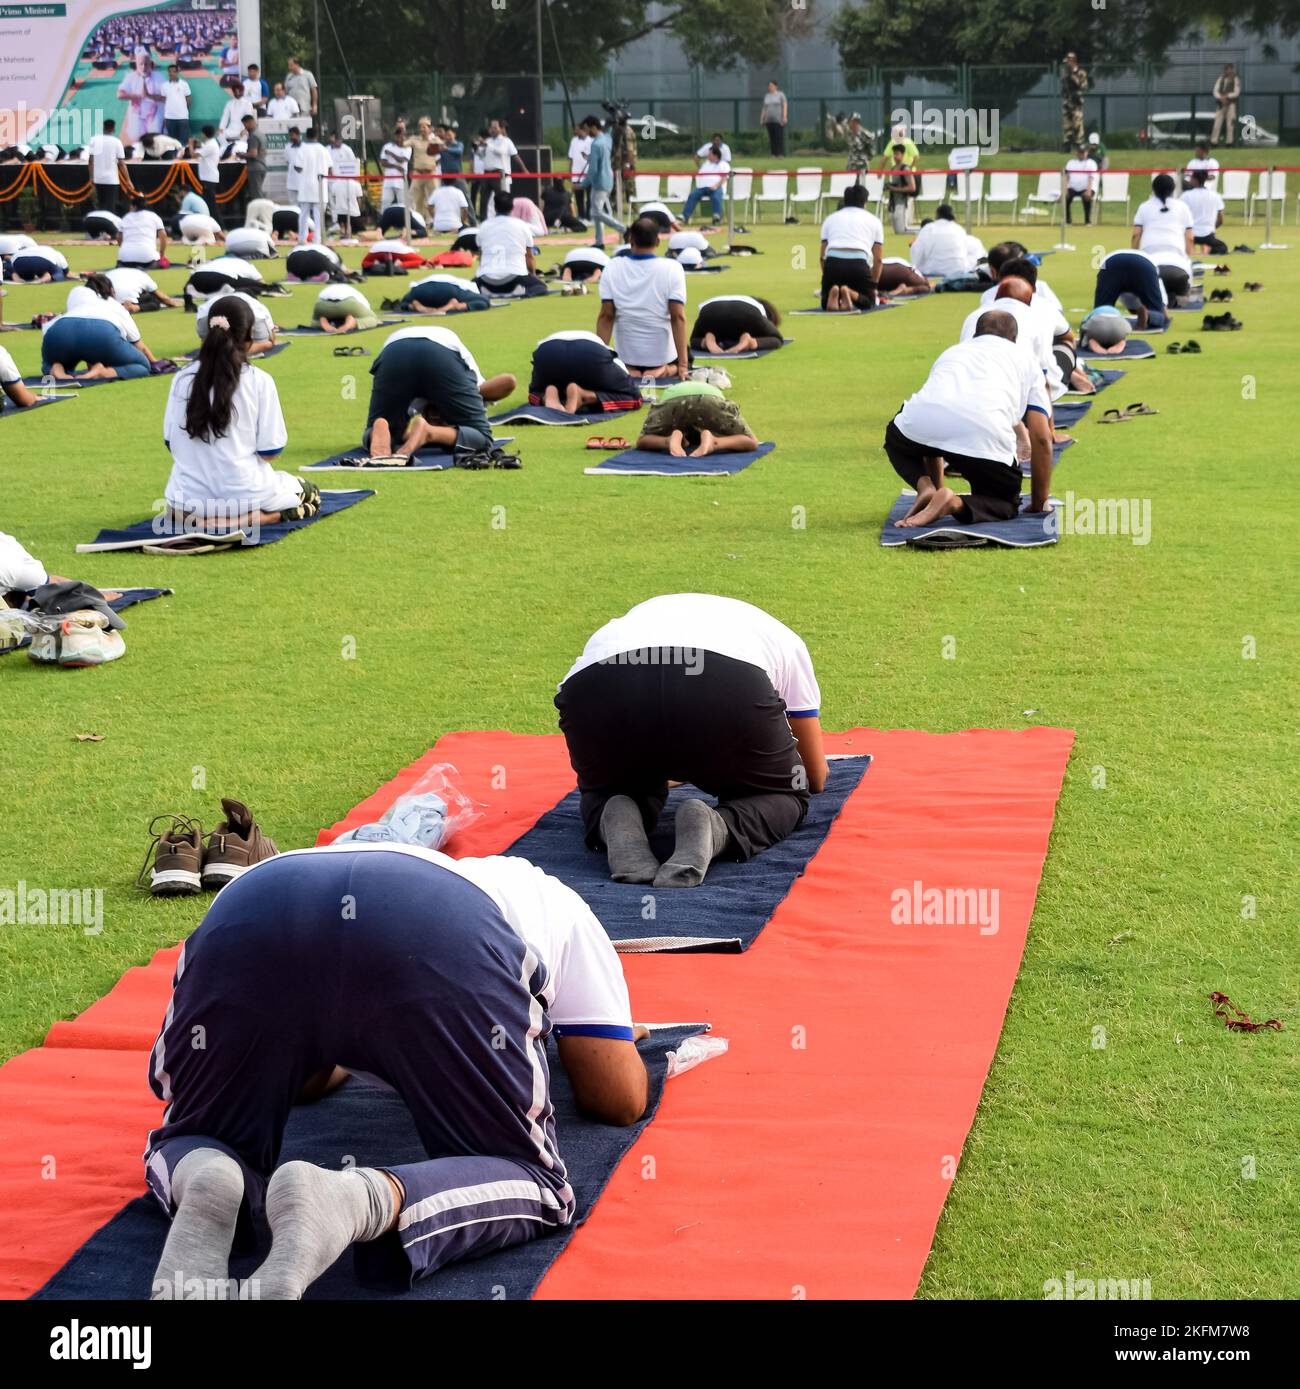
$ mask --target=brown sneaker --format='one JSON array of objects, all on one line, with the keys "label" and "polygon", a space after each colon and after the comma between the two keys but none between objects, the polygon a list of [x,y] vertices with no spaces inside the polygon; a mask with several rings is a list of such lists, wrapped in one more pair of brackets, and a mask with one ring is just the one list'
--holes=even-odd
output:
[{"label": "brown sneaker", "polygon": [[264,835],[245,805],[223,797],[221,804],[225,817],[208,836],[202,863],[202,886],[209,890],[218,890],[259,862],[277,855],[279,851],[273,841]]},{"label": "brown sneaker", "polygon": [[[187,816],[165,814],[156,817],[150,824],[149,830],[154,839],[137,880],[138,885],[144,886],[147,874],[150,894],[160,897],[197,894],[200,889],[203,851],[201,825]],[[169,827],[159,833],[155,827],[162,821],[171,821]]]}]

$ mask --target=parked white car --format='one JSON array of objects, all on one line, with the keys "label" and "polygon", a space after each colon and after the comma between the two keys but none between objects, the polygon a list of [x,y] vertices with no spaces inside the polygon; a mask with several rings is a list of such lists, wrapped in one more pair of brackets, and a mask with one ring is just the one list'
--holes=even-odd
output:
[{"label": "parked white car", "polygon": [[[1200,140],[1209,141],[1213,127],[1214,111],[1197,111],[1194,118],[1190,111],[1154,113],[1149,116],[1143,133],[1147,144],[1153,147],[1192,147]],[[1280,142],[1277,135],[1266,130],[1256,122],[1252,115],[1238,116],[1235,138],[1244,145],[1277,146]]]}]

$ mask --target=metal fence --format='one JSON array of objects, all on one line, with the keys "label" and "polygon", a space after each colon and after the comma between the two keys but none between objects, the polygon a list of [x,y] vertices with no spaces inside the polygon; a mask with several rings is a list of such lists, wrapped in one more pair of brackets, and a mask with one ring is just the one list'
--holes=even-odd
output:
[{"label": "metal fence", "polygon": [[[780,78],[789,103],[789,144],[801,148],[827,148],[827,126],[834,117],[857,112],[870,129],[886,128],[894,112],[981,110],[998,112],[1003,149],[1058,149],[1061,136],[1059,69],[1054,65],[942,65],[920,71],[880,67],[850,74],[841,69],[789,71]],[[635,116],[679,126],[679,138],[660,126],[655,135],[668,153],[719,130],[733,141],[763,141],[758,115],[765,74],[714,74],[688,66],[669,72],[624,71],[614,66],[598,81],[564,91],[557,82],[547,81],[543,111],[547,141],[563,146],[573,121],[617,98],[628,102]],[[1219,63],[1182,63],[1159,71],[1151,65],[1091,68],[1091,88],[1085,98],[1084,123],[1115,147],[1140,145],[1151,115],[1163,112],[1213,113],[1212,87]],[[357,89],[380,97],[385,124],[400,115],[428,114],[458,121],[463,132],[479,128],[490,116],[532,110],[536,95],[535,79],[525,74],[358,74]],[[1300,92],[1281,64],[1238,64],[1244,91],[1238,110],[1284,143],[1300,141]]]}]

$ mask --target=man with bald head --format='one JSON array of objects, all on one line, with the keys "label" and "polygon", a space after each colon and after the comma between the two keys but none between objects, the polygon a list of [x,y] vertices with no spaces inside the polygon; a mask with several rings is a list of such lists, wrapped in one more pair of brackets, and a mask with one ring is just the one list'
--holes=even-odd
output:
[{"label": "man with bald head", "polygon": [[[940,354],[922,388],[908,399],[887,428],[883,447],[895,471],[916,490],[917,500],[898,528],[917,528],[951,516],[962,524],[1013,519],[1020,510],[1022,476],[1017,459],[1017,425],[1024,425],[1030,442],[1031,494],[1028,511],[1048,511],[1052,460],[1050,407],[1042,368],[1029,351],[1017,341],[1020,324],[1004,304],[980,311],[972,335]],[[958,494],[946,485],[945,474],[959,472],[971,486],[969,494]]]}]

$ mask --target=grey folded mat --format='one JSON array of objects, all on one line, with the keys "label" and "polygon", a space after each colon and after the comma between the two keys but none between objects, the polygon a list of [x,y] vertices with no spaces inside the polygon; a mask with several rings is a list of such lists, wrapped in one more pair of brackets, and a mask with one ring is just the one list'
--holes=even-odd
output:
[{"label": "grey folded mat", "polygon": [[1091,351],[1084,344],[1077,353],[1079,360],[1098,361],[1127,360],[1138,360],[1157,356],[1154,347],[1146,342],[1139,342],[1130,338],[1125,342],[1124,351],[1120,353],[1100,353]]},{"label": "grey folded mat", "polygon": [[1022,496],[1020,515],[1010,520],[964,524],[951,518],[926,526],[903,530],[893,524],[907,515],[915,500],[915,492],[905,491],[899,496],[883,525],[880,544],[884,547],[909,546],[920,549],[951,549],[993,545],[1011,548],[1030,548],[1057,544],[1059,538],[1054,513],[1028,513],[1024,509],[1029,503],[1029,496]]}]

